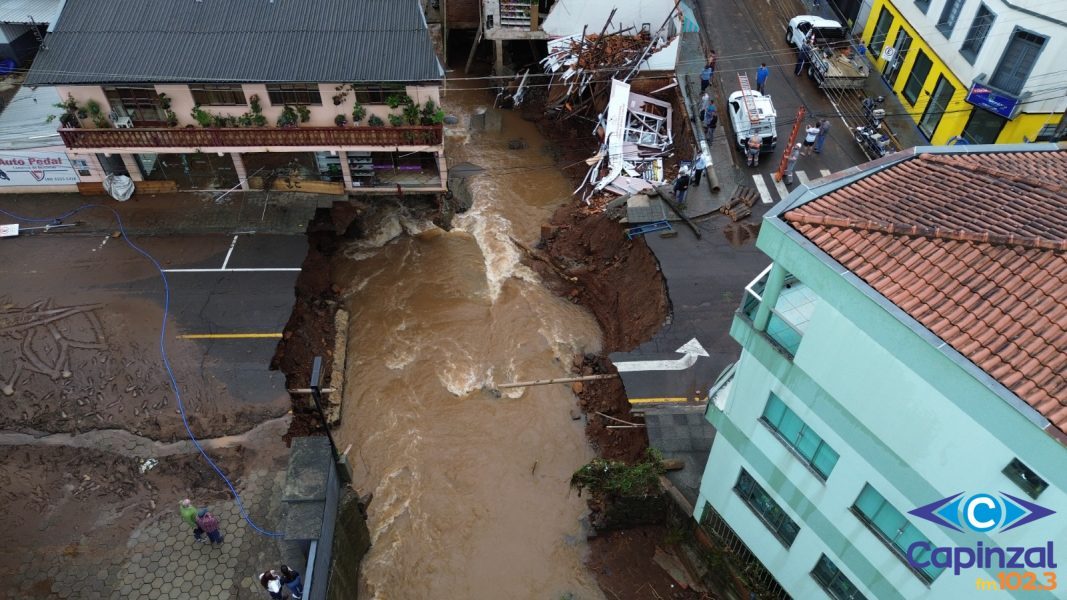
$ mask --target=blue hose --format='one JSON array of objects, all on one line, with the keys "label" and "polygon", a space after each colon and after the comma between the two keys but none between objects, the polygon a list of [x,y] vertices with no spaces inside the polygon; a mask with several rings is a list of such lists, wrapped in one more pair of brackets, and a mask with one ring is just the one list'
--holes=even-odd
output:
[{"label": "blue hose", "polygon": [[165,346],[165,337],[169,313],[170,295],[169,282],[163,269],[156,259],[145,250],[136,244],[128,237],[120,215],[115,209],[104,205],[94,204],[86,204],[56,217],[46,218],[32,218],[19,215],[0,209],[0,213],[19,221],[34,223],[58,224],[70,217],[87,209],[100,208],[110,211],[114,216],[123,239],[128,246],[143,256],[156,268],[163,283],[164,291],[164,306],[159,341],[160,355],[168,376],[185,429],[189,438],[208,464],[224,482],[234,497],[242,517],[256,532],[269,537],[282,537],[284,533],[268,531],[257,525],[251,518],[239,494],[230,480],[216,463],[212,460],[191,430],[182,398]]}]

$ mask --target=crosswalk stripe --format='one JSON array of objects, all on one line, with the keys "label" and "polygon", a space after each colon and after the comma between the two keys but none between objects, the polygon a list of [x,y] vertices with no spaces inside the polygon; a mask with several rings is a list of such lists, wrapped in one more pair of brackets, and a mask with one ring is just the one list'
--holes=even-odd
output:
[{"label": "crosswalk stripe", "polygon": [[783,181],[776,180],[772,174],[771,176],[772,181],[774,184],[776,189],[779,194],[779,198],[783,199],[789,195],[788,189]]},{"label": "crosswalk stripe", "polygon": [[756,187],[759,192],[761,198],[761,202],[765,204],[770,204],[774,201],[770,194],[769,190],[760,174],[753,174],[753,180]]},{"label": "crosswalk stripe", "polygon": [[826,177],[830,175],[831,171],[828,169],[820,169],[820,173],[821,177]]},{"label": "crosswalk stripe", "polygon": [[801,171],[796,171],[795,174],[797,176],[798,180],[801,184],[806,186],[809,185],[810,181],[805,172]]}]

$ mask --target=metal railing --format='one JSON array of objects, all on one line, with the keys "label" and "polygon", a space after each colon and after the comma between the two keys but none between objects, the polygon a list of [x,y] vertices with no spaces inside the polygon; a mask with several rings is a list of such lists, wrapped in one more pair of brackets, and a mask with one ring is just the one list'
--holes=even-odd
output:
[{"label": "metal railing", "polygon": [[282,128],[140,128],[118,129],[78,129],[64,128],[57,130],[67,147],[73,149],[111,148],[163,148],[167,147],[214,148],[261,146],[388,146],[440,145],[443,140],[443,127],[439,125],[426,126],[374,127],[304,127]]}]

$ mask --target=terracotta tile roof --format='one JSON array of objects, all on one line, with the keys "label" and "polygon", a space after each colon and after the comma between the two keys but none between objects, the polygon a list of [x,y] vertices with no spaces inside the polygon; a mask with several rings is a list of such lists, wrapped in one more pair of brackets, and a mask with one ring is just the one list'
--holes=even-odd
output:
[{"label": "terracotta tile roof", "polygon": [[782,218],[808,239],[1047,418],[1059,430],[1067,434],[1067,186],[1067,151],[1036,151],[930,155],[923,154],[880,171],[784,213]]}]

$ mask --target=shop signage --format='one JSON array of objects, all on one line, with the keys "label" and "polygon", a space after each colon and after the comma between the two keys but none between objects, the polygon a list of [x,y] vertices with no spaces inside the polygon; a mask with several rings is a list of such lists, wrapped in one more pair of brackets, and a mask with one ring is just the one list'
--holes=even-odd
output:
[{"label": "shop signage", "polygon": [[80,179],[64,153],[34,152],[0,152],[0,186],[23,186],[77,184]]},{"label": "shop signage", "polygon": [[982,108],[1007,119],[1011,119],[1015,110],[1019,103],[1019,99],[1015,97],[1000,93],[988,87],[976,83],[972,85],[966,98],[967,102],[975,106]]}]

